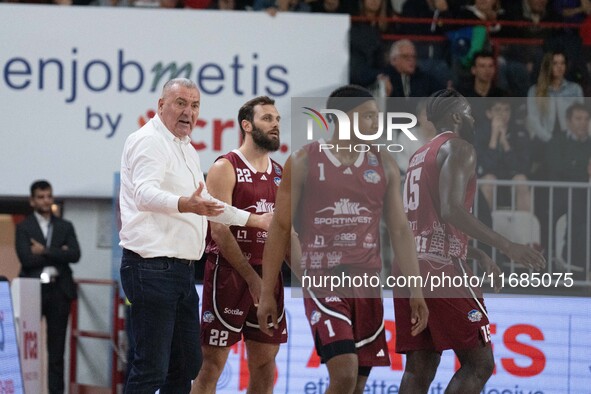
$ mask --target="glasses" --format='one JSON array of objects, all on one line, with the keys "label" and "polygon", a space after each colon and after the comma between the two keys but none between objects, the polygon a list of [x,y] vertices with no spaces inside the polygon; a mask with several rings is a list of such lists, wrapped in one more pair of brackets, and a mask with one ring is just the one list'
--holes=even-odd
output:
[{"label": "glasses", "polygon": [[397,56],[401,58],[401,59],[408,60],[413,60],[417,58],[418,57],[414,54],[401,54]]}]

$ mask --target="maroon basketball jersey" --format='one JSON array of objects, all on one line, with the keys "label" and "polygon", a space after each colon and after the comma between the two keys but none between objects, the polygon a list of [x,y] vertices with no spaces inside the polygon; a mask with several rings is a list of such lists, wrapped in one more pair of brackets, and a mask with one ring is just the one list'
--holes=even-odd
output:
[{"label": "maroon basketball jersey", "polygon": [[331,268],[340,265],[354,265],[366,269],[381,269],[379,226],[387,184],[386,178],[379,155],[370,151],[360,153],[355,163],[348,166],[342,165],[332,152],[327,150],[319,151],[320,143],[314,142],[304,147],[308,157],[308,171],[298,213],[294,219],[302,248],[302,266],[309,269]]},{"label": "maroon basketball jersey", "polygon": [[[451,225],[444,222],[441,217],[440,210],[439,180],[440,172],[437,162],[437,155],[441,146],[450,139],[459,137],[454,133],[450,131],[438,135],[422,147],[411,157],[407,171],[403,194],[405,211],[414,234],[419,258],[423,258],[432,261],[448,262],[452,258],[466,259],[468,236]],[[464,207],[471,212],[476,188],[476,175],[474,174],[469,180],[465,194]]]},{"label": "maroon basketball jersey", "polygon": [[[269,159],[267,170],[259,173],[248,161],[239,150],[235,150],[216,159],[225,158],[234,166],[236,181],[232,196],[232,205],[240,209],[253,213],[260,214],[274,211],[276,192],[281,181],[282,168],[275,160]],[[251,265],[261,265],[264,246],[267,237],[267,231],[259,228],[249,227],[231,226],[230,230],[236,239],[244,255],[248,258]],[[222,256],[216,244],[208,234],[206,252],[220,255],[219,262],[228,264]]]}]

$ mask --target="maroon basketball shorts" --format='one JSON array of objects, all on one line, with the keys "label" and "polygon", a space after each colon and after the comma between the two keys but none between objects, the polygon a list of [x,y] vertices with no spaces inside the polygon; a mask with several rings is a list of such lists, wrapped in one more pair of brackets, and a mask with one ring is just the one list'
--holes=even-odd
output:
[{"label": "maroon basketball shorts", "polygon": [[383,316],[383,303],[381,298],[358,298],[338,296],[325,289],[310,289],[305,291],[304,305],[307,318],[310,325],[315,344],[316,350],[323,363],[338,355],[354,353],[358,356],[359,367],[388,366],[390,363],[385,334]]},{"label": "maroon basketball shorts", "polygon": [[[394,301],[396,332],[396,353],[402,353],[418,350],[432,350],[440,353],[446,349],[462,350],[484,346],[490,343],[490,329],[488,316],[480,288],[475,288],[463,286],[454,286],[432,288],[427,283],[422,288],[429,311],[429,315],[427,328],[414,338],[411,334],[411,309],[406,289],[394,288]],[[472,275],[465,262],[457,260],[444,264],[423,259],[419,259],[419,265],[422,277],[437,275],[462,276],[466,273]],[[393,275],[401,274],[396,264]]]},{"label": "maroon basketball shorts", "polygon": [[[279,326],[272,336],[268,336],[260,331],[256,316],[257,310],[253,301],[247,284],[237,271],[225,262],[221,264],[217,264],[217,255],[210,255],[206,262],[202,300],[201,343],[207,345],[224,347],[231,346],[239,341],[243,336],[245,340],[252,340],[262,343],[277,344],[287,342],[287,328],[284,307],[284,301],[283,282],[280,274],[275,290],[275,298],[277,302]],[[261,275],[262,269],[261,265],[252,267]]]}]

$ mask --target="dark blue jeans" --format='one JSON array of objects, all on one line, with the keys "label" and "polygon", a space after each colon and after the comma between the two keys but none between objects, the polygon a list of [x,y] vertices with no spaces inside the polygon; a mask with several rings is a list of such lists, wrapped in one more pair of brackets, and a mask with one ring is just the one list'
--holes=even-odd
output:
[{"label": "dark blue jeans", "polygon": [[164,257],[145,259],[133,252],[124,249],[120,271],[123,289],[131,304],[131,323],[134,351],[132,364],[125,388],[125,394],[152,394],[159,389],[161,394],[176,394],[189,393],[192,379],[196,377],[201,365],[199,302],[194,279],[194,265],[178,259]]}]

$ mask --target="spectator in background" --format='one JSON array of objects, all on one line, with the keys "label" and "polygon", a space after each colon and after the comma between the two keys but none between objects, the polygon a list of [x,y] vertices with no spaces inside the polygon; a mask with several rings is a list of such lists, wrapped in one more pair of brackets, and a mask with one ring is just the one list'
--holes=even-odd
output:
[{"label": "spectator in background", "polygon": [[485,22],[488,26],[489,33],[496,33],[501,30],[501,26],[497,23],[495,23],[504,13],[504,9],[501,8],[499,0],[473,0],[470,5],[464,5],[456,14],[457,19],[479,20]]},{"label": "spectator in background", "polygon": [[565,75],[567,64],[566,56],[561,51],[553,51],[545,54],[542,63],[537,84],[530,87],[527,97],[527,123],[530,134],[533,138],[532,159],[534,167],[533,171],[536,178],[540,178],[540,173],[545,173],[549,170],[541,165],[546,162],[543,154],[545,150],[544,146],[555,134],[559,134],[567,128],[566,115],[566,109],[575,102],[583,103],[583,94],[581,86],[565,79]]},{"label": "spectator in background", "polygon": [[549,180],[557,181],[578,182],[589,182],[589,177],[587,168],[591,154],[591,140],[589,136],[590,111],[584,104],[576,102],[570,105],[566,111],[566,127],[564,132],[554,135],[550,143],[546,146],[545,155],[550,164],[549,169]]},{"label": "spectator in background", "polygon": [[[530,140],[526,130],[517,128],[511,117],[511,100],[504,98],[493,98],[488,101],[490,105],[486,112],[487,122],[481,122],[476,134],[475,145],[477,156],[477,174],[479,178],[487,180],[508,179],[518,182],[527,181],[530,165]],[[517,210],[530,211],[531,207],[531,195],[529,187],[525,185],[516,185],[515,190],[515,201]],[[494,185],[482,185],[481,189],[490,209],[497,209],[493,204]]]},{"label": "spectator in background", "polygon": [[470,83],[466,83],[466,81],[460,85],[458,90],[464,97],[504,97],[508,94],[503,90],[497,87],[494,81],[496,74],[496,62],[493,53],[489,51],[479,51],[474,56],[471,71],[473,78]]},{"label": "spectator in background", "polygon": [[414,45],[410,40],[402,39],[393,43],[390,52],[390,64],[386,69],[386,74],[388,75],[391,86],[390,97],[426,97],[443,87],[438,85],[434,78],[422,71],[417,65],[417,53]]},{"label": "spectator in background", "polygon": [[[529,88],[535,81],[544,52],[543,47],[538,45],[522,45],[513,44],[500,48],[501,57],[499,59],[499,86],[503,89],[511,92],[518,97],[525,97]],[[500,34],[504,37],[517,37],[527,39],[538,39],[547,40],[555,33],[552,29],[540,27],[540,23],[557,21],[556,15],[548,10],[548,0],[515,0],[504,4],[506,19],[512,21],[532,22],[532,24],[526,27],[505,26]]]},{"label": "spectator in background", "polygon": [[[567,78],[576,82],[587,88],[591,79],[587,65],[591,58],[589,55],[589,47],[585,48],[584,43],[590,39],[589,32],[586,37],[582,25],[587,18],[591,18],[591,0],[554,0],[552,5],[555,14],[561,16],[561,21],[567,23],[572,23],[580,25],[580,28],[566,27],[562,30],[562,34],[556,37],[550,49],[560,49],[564,51],[569,60],[569,69],[567,69]],[[590,95],[588,91],[586,95]]]},{"label": "spectator in background", "polygon": [[80,250],[75,231],[73,226],[70,222],[57,217],[52,214],[52,207],[54,202],[51,185],[45,180],[33,182],[30,189],[30,204],[34,212],[17,225],[15,239],[17,255],[21,263],[20,277],[34,278],[41,281],[41,305],[42,315],[46,318],[47,338],[48,374],[48,388],[49,394],[64,394],[64,355],[68,321],[70,311],[71,301],[77,297],[77,290],[74,282],[70,264],[79,262],[80,256]]},{"label": "spectator in background", "polygon": [[450,41],[451,51],[451,64],[454,75],[454,85],[458,85],[464,80],[470,78],[470,68],[473,64],[474,55],[479,52],[486,50],[491,51],[492,47],[489,37],[498,34],[501,29],[501,25],[496,22],[503,15],[504,11],[500,6],[498,0],[473,0],[470,4],[463,7],[455,14],[456,18],[464,20],[471,20],[475,22],[481,22],[481,24],[469,24],[465,26],[455,27],[455,29],[448,31],[446,35]]},{"label": "spectator in background", "polygon": [[381,80],[384,84],[388,84],[388,78],[382,72],[385,66],[385,53],[381,36],[387,29],[388,25],[386,21],[380,21],[379,18],[384,18],[388,16],[387,7],[385,0],[363,0],[358,15],[367,18],[367,21],[357,21],[352,23],[350,31],[350,83],[362,86],[368,88],[374,88],[377,82]]},{"label": "spectator in background", "polygon": [[[591,151],[591,138],[589,138],[590,110],[582,103],[574,103],[566,110],[566,128],[564,132],[556,134],[546,146],[545,157],[549,164],[548,173],[549,180],[554,181],[579,182],[589,183],[590,179]],[[570,243],[566,242],[562,253],[564,261],[568,261],[568,245],[571,249],[570,262],[583,268],[587,259],[587,245],[591,243],[587,231],[587,189],[573,189],[571,202],[566,189],[558,188],[555,191],[554,208],[554,219],[557,220],[562,214],[568,214],[568,205],[571,204],[571,212],[566,221],[570,224]]]},{"label": "spectator in background", "polygon": [[494,79],[496,74],[496,61],[491,51],[481,51],[475,54],[471,70],[472,77],[469,81],[465,78],[458,89],[470,102],[472,107],[472,114],[475,119],[477,129],[481,122],[487,123],[489,121],[486,116],[488,101],[481,98],[496,97],[505,97],[509,95],[506,92],[496,86]]},{"label": "spectator in background", "polygon": [[553,0],[552,7],[555,12],[562,17],[562,21],[566,23],[581,23],[589,15],[591,15],[591,0]]},{"label": "spectator in background", "polygon": [[409,98],[414,97],[427,97],[442,87],[435,79],[428,74],[422,71],[417,65],[417,57],[414,44],[409,40],[403,39],[393,43],[390,52],[390,63],[385,72],[388,77],[389,84],[387,93],[389,97],[398,97],[403,99],[391,100],[387,100],[387,107],[389,112],[414,112],[416,103]]},{"label": "spectator in background", "polygon": [[[404,3],[401,16],[411,18],[427,18],[432,20],[432,24],[416,23],[400,23],[398,29],[400,33],[405,34],[432,36],[435,38],[441,38],[442,34],[447,30],[449,26],[444,26],[440,21],[440,19],[453,17],[453,9],[447,0],[409,0]],[[415,47],[417,52],[418,62],[422,70],[428,73],[434,77],[439,85],[446,86],[453,77],[449,64],[449,46],[447,41],[417,42]]]},{"label": "spectator in background", "polygon": [[339,0],[316,0],[309,3],[312,12],[323,13],[346,13],[344,14],[350,13],[349,3],[345,1]]}]

